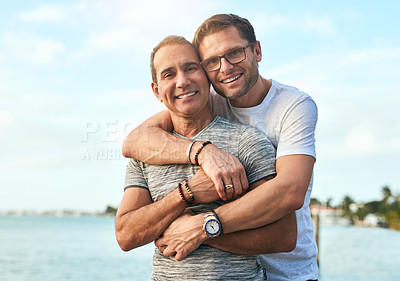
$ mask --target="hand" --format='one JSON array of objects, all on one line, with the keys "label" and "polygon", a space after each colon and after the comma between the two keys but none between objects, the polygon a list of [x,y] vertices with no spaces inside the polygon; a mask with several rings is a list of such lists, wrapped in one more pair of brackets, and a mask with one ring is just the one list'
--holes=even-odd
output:
[{"label": "hand", "polygon": [[214,185],[210,178],[206,175],[203,169],[200,169],[193,178],[188,181],[188,184],[194,195],[195,199],[197,203],[206,203],[215,201],[219,199],[220,198]]},{"label": "hand", "polygon": [[[248,189],[248,183],[244,167],[236,157],[217,147],[211,144],[206,146],[205,146],[199,155],[199,163],[202,167],[206,175],[211,179],[220,198],[224,200],[230,200],[242,194]],[[226,185],[233,185],[234,188],[226,189]]]},{"label": "hand", "polygon": [[184,258],[193,251],[197,249],[208,237],[202,228],[202,225],[204,221],[204,214],[195,215],[195,216],[185,213],[178,218],[170,224],[168,228],[163,232],[162,236],[155,241],[156,247],[159,247],[161,253],[168,257],[175,255],[175,259],[178,261]]}]

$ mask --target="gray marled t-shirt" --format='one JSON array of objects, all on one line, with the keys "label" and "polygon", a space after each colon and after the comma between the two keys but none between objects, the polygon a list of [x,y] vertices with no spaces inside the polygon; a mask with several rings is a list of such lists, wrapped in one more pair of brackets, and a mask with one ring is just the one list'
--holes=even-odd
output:
[{"label": "gray marled t-shirt", "polygon": [[[236,254],[224,251],[202,244],[198,249],[194,251],[183,260],[179,262],[163,256],[156,247],[153,259],[153,273],[152,280],[188,280],[262,280],[262,270],[257,256]],[[236,123],[218,116],[200,132],[190,139],[201,141],[209,140],[218,147],[237,157],[245,168],[247,177],[250,184],[258,181],[268,176],[275,174],[275,149],[265,135],[253,127]],[[132,159],[127,166],[125,189],[131,187],[148,189],[154,202],[160,200],[177,187],[178,183],[192,178],[199,169],[199,166],[188,164],[151,165]],[[202,212],[213,209],[226,202],[219,200],[214,202],[203,204],[196,204],[190,208],[196,213]]]}]

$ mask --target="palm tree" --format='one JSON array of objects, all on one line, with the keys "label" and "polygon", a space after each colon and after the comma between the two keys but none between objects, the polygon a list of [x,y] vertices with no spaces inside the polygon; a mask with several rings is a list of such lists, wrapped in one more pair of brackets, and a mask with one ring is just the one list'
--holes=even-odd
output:
[{"label": "palm tree", "polygon": [[350,205],[355,202],[354,201],[350,196],[346,195],[343,200],[341,204],[342,210],[344,216],[352,216],[352,213],[350,209]]},{"label": "palm tree", "polygon": [[388,200],[393,197],[393,195],[391,191],[389,186],[388,185],[384,185],[386,186],[383,186],[382,190],[383,196],[383,200],[382,200],[385,205],[389,204],[388,203]]},{"label": "palm tree", "polygon": [[333,198],[331,197],[329,197],[326,202],[326,207],[332,207],[331,203],[332,203]]}]

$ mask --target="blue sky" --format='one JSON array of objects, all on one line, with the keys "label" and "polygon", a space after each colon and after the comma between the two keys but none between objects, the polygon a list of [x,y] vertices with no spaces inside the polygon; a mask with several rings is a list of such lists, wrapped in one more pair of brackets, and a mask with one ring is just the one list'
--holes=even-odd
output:
[{"label": "blue sky", "polygon": [[250,5],[242,1],[204,0],[201,5],[196,1],[185,0],[163,1],[23,1],[0,1],[0,210],[30,209],[39,210],[55,209],[102,210],[109,204],[117,206],[123,194],[126,160],[121,155],[121,144],[126,134],[140,122],[164,108],[150,91],[149,55],[153,46],[166,36],[172,34],[182,35],[191,40],[197,25],[215,13],[235,13],[250,20],[262,45],[263,59],[259,67],[262,76],[295,86],[311,95],[319,106],[319,118],[317,132],[317,158],[313,196],[323,200],[331,197],[338,203],[346,194],[359,201],[380,200],[382,186],[389,185],[394,193],[400,193],[399,161],[400,157],[399,76],[400,70],[399,1],[252,1]]}]

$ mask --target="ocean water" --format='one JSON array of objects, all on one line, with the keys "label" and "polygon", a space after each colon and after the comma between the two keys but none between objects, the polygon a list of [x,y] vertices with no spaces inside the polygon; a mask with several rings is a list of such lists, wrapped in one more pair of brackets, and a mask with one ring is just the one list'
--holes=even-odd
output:
[{"label": "ocean water", "polygon": [[[114,228],[114,219],[107,217],[62,217],[40,216],[0,216],[0,281],[44,281],[51,280],[64,281],[68,280],[81,281],[88,281],[149,280],[151,275],[151,260],[154,249],[153,243],[126,253],[119,249],[115,239]],[[354,281],[383,280],[400,280],[400,232],[385,229],[365,228],[346,226],[322,226],[320,230],[320,281],[333,281],[350,280]]]},{"label": "ocean water", "polygon": [[123,252],[119,247],[116,241],[114,231],[114,219],[109,217],[62,217],[40,216],[0,216],[0,281],[45,281],[49,280],[66,281],[88,281],[149,280],[151,275],[151,260],[154,247],[152,243],[129,252]]},{"label": "ocean water", "polygon": [[334,226],[321,226],[320,231],[319,273],[321,281],[370,281],[374,280],[385,281],[400,280],[400,231],[378,228],[371,228],[361,227],[332,225]]}]

